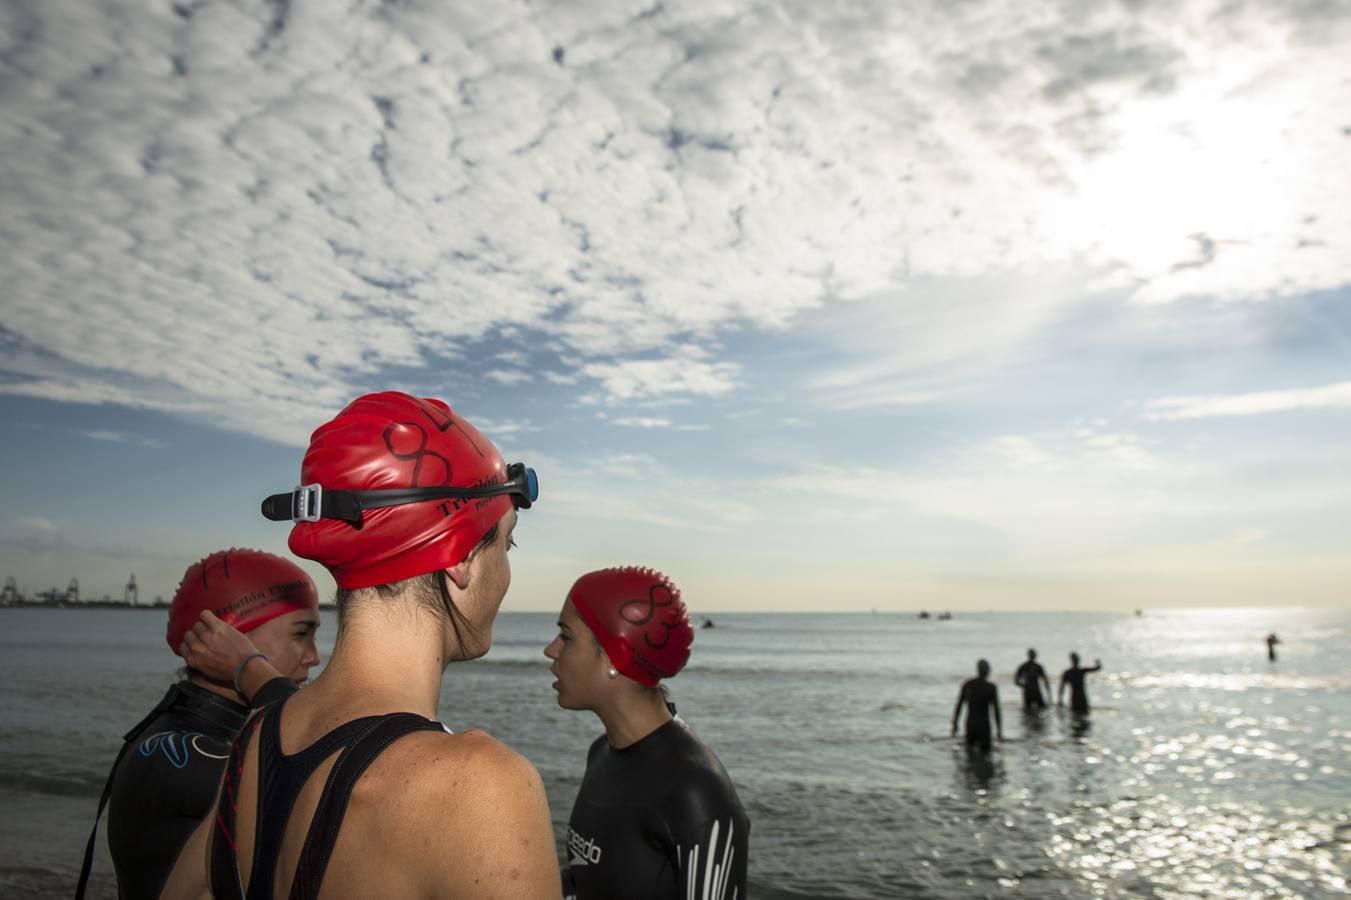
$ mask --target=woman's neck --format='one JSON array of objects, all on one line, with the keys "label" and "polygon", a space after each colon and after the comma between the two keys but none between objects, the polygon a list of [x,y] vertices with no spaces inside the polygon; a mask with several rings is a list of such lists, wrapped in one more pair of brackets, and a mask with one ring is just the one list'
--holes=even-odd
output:
[{"label": "woman's neck", "polygon": [[605,727],[609,744],[616,749],[624,749],[636,743],[670,721],[673,717],[665,702],[664,695],[659,692],[637,691],[625,691],[606,707],[595,711]]},{"label": "woman's neck", "polygon": [[195,672],[189,672],[186,680],[195,685],[244,707],[249,707],[248,699],[229,687],[218,684]]},{"label": "woman's neck", "polygon": [[445,665],[445,634],[439,617],[412,602],[392,598],[348,610],[326,669],[305,691],[361,715],[400,710],[413,711],[429,719],[436,717]]}]

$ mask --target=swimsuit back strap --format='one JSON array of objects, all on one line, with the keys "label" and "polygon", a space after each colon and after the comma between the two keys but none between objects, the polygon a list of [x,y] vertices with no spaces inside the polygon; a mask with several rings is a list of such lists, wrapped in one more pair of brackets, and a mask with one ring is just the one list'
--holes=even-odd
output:
[{"label": "swimsuit back strap", "polygon": [[311,900],[317,896],[338,836],[348,803],[357,781],[373,761],[393,743],[405,735],[419,731],[432,730],[443,731],[441,724],[412,713],[397,713],[375,719],[346,746],[330,771],[316,809],[295,871],[290,893],[290,900]]},{"label": "swimsuit back strap", "polygon": [[365,732],[379,718],[363,717],[338,726],[295,754],[285,754],[281,747],[280,721],[285,701],[258,714],[263,721],[259,737],[258,762],[258,788],[253,856],[247,895],[252,900],[272,900],[275,870],[281,855],[284,838],[294,805],[304,786],[317,768],[355,737]]},{"label": "swimsuit back strap", "polygon": [[272,900],[273,880],[292,809],[311,774],[355,735],[361,734],[372,720],[358,719],[341,724],[297,753],[289,754],[281,750],[281,711],[286,708],[284,700],[257,715],[263,725],[258,735],[258,801],[255,813],[253,863],[249,871],[249,900]]}]

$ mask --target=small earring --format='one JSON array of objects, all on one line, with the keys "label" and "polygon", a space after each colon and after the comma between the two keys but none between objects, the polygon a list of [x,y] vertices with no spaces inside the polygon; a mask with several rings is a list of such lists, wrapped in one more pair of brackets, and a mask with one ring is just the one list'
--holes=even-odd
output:
[{"label": "small earring", "polygon": [[616,679],[618,676],[618,671],[614,668],[610,668],[607,672],[607,677],[610,679]]}]

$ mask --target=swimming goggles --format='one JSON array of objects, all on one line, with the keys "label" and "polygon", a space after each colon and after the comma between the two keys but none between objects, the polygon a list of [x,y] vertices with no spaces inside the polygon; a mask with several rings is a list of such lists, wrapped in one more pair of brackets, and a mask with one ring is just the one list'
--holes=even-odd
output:
[{"label": "swimming goggles", "polygon": [[364,510],[384,508],[437,499],[470,499],[509,495],[516,509],[528,509],[539,496],[538,480],[535,471],[521,463],[512,463],[507,468],[506,482],[473,487],[421,487],[363,490],[326,489],[317,483],[298,486],[291,492],[271,495],[262,502],[262,516],[273,521],[316,522],[323,518],[340,519],[360,525]]}]

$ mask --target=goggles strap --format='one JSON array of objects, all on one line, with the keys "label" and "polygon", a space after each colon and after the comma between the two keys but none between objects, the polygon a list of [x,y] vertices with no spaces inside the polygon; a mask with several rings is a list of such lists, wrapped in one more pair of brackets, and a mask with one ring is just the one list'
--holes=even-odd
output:
[{"label": "goggles strap", "polygon": [[272,521],[317,521],[321,518],[334,518],[360,525],[363,510],[383,508],[436,499],[471,499],[515,494],[518,507],[529,508],[533,499],[524,480],[530,470],[523,468],[517,477],[504,483],[473,488],[440,487],[383,489],[360,491],[325,489],[317,484],[299,486],[291,492],[271,495],[262,502],[262,515]]}]

